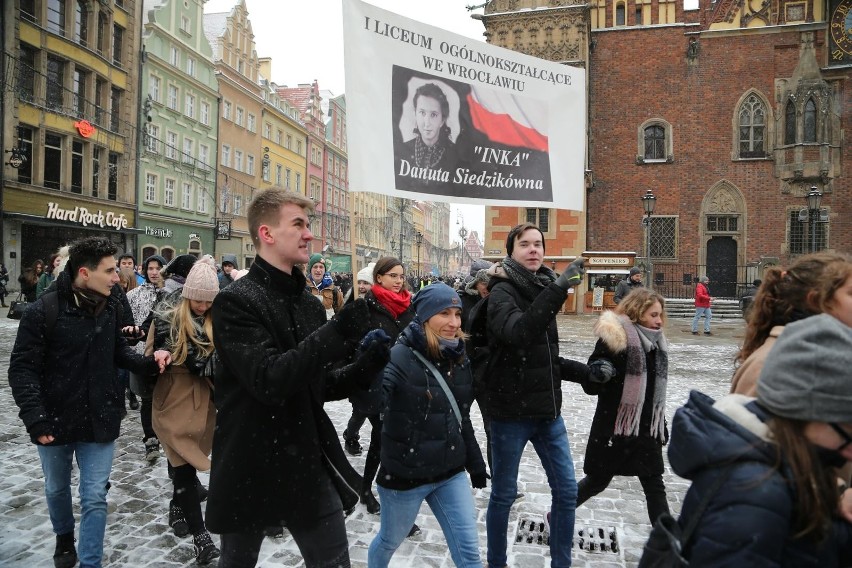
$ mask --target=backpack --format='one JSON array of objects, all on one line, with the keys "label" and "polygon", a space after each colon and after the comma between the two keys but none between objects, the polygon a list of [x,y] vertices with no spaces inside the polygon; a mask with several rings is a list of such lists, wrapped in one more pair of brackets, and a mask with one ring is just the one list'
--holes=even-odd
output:
[{"label": "backpack", "polygon": [[487,313],[489,296],[482,298],[472,307],[468,316],[468,328],[467,332],[470,337],[468,341],[469,346],[475,348],[488,348],[487,325]]}]

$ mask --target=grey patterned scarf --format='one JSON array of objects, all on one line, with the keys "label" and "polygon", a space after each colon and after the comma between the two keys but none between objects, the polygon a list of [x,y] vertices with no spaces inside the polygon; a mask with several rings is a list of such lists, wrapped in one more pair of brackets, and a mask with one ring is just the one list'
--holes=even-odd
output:
[{"label": "grey patterned scarf", "polygon": [[557,276],[550,268],[542,265],[537,272],[532,272],[513,259],[509,255],[503,259],[501,264],[507,275],[515,284],[526,299],[532,302],[545,287],[556,280]]}]

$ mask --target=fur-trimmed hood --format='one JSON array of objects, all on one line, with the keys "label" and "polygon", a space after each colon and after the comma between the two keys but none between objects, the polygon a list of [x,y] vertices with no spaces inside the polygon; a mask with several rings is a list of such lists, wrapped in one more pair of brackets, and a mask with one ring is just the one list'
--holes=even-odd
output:
[{"label": "fur-trimmed hood", "polygon": [[623,323],[617,314],[612,311],[608,310],[603,312],[598,320],[594,325],[593,330],[594,335],[603,341],[613,353],[621,353],[625,351],[627,347],[627,333],[623,327]]}]

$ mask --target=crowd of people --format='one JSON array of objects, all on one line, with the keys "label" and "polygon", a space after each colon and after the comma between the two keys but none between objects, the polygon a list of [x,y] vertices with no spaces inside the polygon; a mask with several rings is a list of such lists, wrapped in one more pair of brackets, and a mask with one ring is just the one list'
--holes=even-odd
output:
[{"label": "crowd of people", "polygon": [[[753,297],[730,394],[716,401],[695,390],[669,423],[665,414],[670,351],[665,334],[665,298],[642,285],[640,271],[629,274],[612,311],[604,311],[594,324],[595,347],[585,362],[560,357],[556,316],[584,273],[584,258],[577,258],[559,275],[543,264],[546,240],[538,226],[524,222],[508,232],[505,259],[474,265],[467,282],[411,281],[402,260],[385,256],[350,277],[333,274],[328,259],[310,254],[312,201],[296,194],[271,189],[257,195],[248,207],[248,223],[258,257],[248,270],[240,270],[235,257],[224,257],[219,272],[211,256],[148,257],[139,265],[105,238],[92,237],[73,242],[27,274],[34,298],[21,319],[8,371],[13,396],[42,464],[48,509],[56,540],[53,559],[56,567],[101,566],[110,474],[116,440],[127,403],[140,410],[145,459],[153,463],[165,453],[172,489],[167,511],[169,526],[179,538],[191,536],[197,562],[230,568],[256,566],[263,538],[289,530],[307,567],[350,567],[346,517],[360,503],[381,522],[366,554],[369,568],[386,567],[404,540],[420,531],[414,520],[425,500],[443,531],[452,561],[461,568],[482,567],[473,490],[491,486],[485,518],[486,566],[502,568],[508,564],[508,513],[518,497],[519,464],[529,442],[544,470],[552,499],[542,515],[548,527],[551,567],[571,567],[576,509],[604,490],[615,476],[637,476],[646,497],[649,521],[655,528],[671,516],[663,478],[665,445],[674,472],[691,481],[678,522],[686,531],[681,554],[693,566],[848,566],[852,560],[852,492],[849,488],[852,442],[852,262],[843,255],[822,253],[801,257],[786,268],[769,268]],[[578,483],[562,409],[563,396],[598,397],[583,466],[585,476]],[[325,402],[349,399],[353,416],[339,433],[324,409]],[[70,471],[74,458],[79,465],[80,526],[72,510]],[[361,432],[368,421],[370,431],[363,471],[355,470],[346,455],[362,455]],[[474,401],[481,413],[487,448],[480,447],[471,417]],[[709,310],[697,305],[694,333],[701,315],[709,332]],[[210,470],[209,490],[200,483],[197,472]]]}]

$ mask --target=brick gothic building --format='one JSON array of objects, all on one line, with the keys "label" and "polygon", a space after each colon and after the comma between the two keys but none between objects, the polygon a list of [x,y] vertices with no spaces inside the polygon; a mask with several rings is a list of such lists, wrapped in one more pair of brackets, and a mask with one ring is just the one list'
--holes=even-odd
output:
[{"label": "brick gothic building", "polygon": [[[789,1],[740,2],[699,0],[694,9],[661,0],[594,0],[587,5],[571,0],[491,0],[482,17],[488,41],[515,50],[585,68],[588,74],[587,213],[489,207],[485,254],[501,249],[507,230],[519,220],[547,220],[547,260],[557,264],[585,251],[636,251],[640,264],[646,247],[641,196],[651,189],[657,198],[651,222],[651,253],[655,283],[668,297],[691,296],[693,278],[706,272],[715,283],[714,296],[734,296],[742,284],[759,276],[765,265],[783,263],[811,249],[852,253],[852,182],[847,171],[852,165],[842,132],[852,116],[849,75],[852,64],[849,27],[845,15],[849,2]],[[822,193],[820,214],[803,213],[811,187]]]}]

